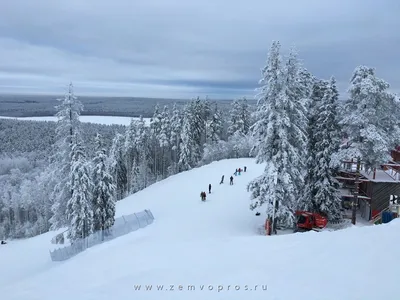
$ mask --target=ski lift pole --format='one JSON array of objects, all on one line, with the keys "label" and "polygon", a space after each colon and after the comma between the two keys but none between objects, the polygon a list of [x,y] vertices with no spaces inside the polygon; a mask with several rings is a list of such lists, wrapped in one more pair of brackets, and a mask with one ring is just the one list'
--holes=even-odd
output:
[{"label": "ski lift pole", "polygon": [[352,224],[355,225],[356,223],[356,218],[358,202],[359,191],[359,187],[360,181],[359,183],[360,171],[361,160],[359,156],[357,159],[356,175],[355,182],[355,190],[353,194],[352,209]]}]

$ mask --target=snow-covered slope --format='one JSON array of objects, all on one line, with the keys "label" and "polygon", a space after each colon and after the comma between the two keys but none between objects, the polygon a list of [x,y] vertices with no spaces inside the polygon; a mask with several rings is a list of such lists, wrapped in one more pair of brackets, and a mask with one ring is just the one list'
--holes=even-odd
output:
[{"label": "snow-covered slope", "polygon": [[[400,222],[396,220],[386,225],[360,228],[350,228],[342,231],[318,233],[312,232],[269,237],[257,235],[257,227],[263,220],[249,211],[249,196],[246,190],[246,183],[263,172],[263,165],[256,165],[252,159],[240,159],[215,162],[207,166],[173,176],[119,202],[117,209],[117,215],[127,214],[147,208],[151,209],[156,219],[152,225],[112,241],[92,248],[62,263],[51,263],[48,251],[52,233],[0,247],[0,299],[15,300],[47,300],[160,299],[267,299],[284,300],[304,298],[310,300],[367,299],[400,299],[396,288],[400,274],[400,265],[398,261]],[[248,172],[234,178],[234,186],[229,186],[229,178],[235,168],[248,166]],[[199,194],[202,190],[207,191],[209,182],[214,186],[205,203],[201,202]],[[225,174],[225,183],[219,186],[219,179]]]}]

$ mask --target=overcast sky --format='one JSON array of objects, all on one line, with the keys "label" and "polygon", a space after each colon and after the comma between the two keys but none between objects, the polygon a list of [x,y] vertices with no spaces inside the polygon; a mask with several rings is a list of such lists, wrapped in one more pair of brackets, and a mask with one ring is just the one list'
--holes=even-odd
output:
[{"label": "overcast sky", "polygon": [[364,64],[376,68],[377,75],[390,83],[393,91],[400,92],[400,0],[394,0],[212,0],[41,0],[2,0],[0,11],[0,93],[62,94],[71,80],[77,95],[131,96],[177,98],[189,98],[208,95],[212,98],[253,97],[261,75],[260,69],[264,66],[272,40],[279,40],[285,52],[295,44],[306,68],[320,78],[336,77],[343,99],[352,72],[357,65]]}]

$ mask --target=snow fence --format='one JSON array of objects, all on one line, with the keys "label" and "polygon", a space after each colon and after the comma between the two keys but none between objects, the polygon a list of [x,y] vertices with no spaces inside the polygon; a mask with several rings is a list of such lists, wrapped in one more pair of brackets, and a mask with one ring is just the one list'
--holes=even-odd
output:
[{"label": "snow fence", "polygon": [[113,226],[107,231],[99,231],[95,232],[86,238],[74,241],[71,245],[51,251],[50,250],[50,254],[52,261],[63,261],[68,259],[91,247],[116,238],[145,227],[154,222],[154,217],[150,210],[145,210],[140,212],[118,218],[116,218]]}]

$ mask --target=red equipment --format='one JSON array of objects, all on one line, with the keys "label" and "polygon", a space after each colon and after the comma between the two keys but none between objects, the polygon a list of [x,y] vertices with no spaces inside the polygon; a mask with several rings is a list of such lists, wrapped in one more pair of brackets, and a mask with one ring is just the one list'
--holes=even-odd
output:
[{"label": "red equipment", "polygon": [[265,225],[265,229],[266,235],[271,235],[271,227],[270,220],[268,219],[266,219]]},{"label": "red equipment", "polygon": [[326,227],[328,222],[327,218],[317,213],[313,213],[306,211],[296,211],[296,215],[297,219],[295,232],[301,232],[321,229]]}]

